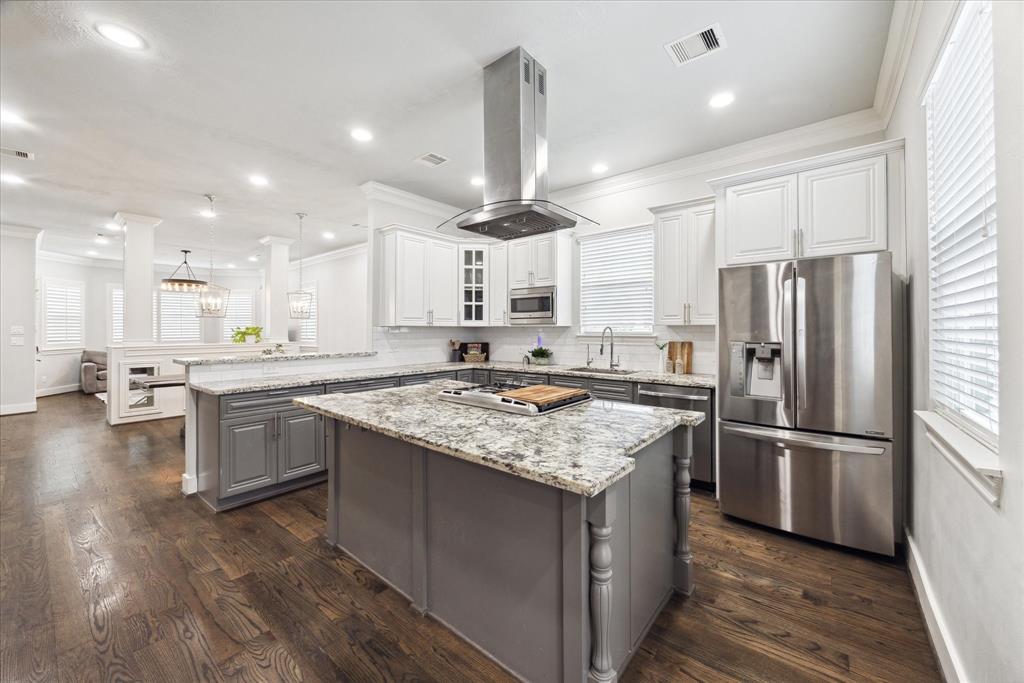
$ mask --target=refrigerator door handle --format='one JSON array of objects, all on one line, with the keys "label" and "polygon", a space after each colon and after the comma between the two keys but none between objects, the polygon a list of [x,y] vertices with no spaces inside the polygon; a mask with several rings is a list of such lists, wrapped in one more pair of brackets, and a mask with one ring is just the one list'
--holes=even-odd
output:
[{"label": "refrigerator door handle", "polygon": [[806,360],[807,356],[806,339],[806,280],[798,275],[795,277],[796,297],[795,313],[796,317],[795,333],[796,337],[796,409],[798,413],[806,404],[807,390],[807,383]]},{"label": "refrigerator door handle", "polygon": [[794,281],[796,277],[794,264],[790,264],[784,274],[782,292],[782,318],[781,323],[782,329],[781,333],[783,344],[783,412],[785,416],[784,426],[792,427],[796,426],[797,398],[796,385],[794,374],[797,361],[795,340],[793,339],[794,329],[793,313],[794,309]]},{"label": "refrigerator door handle", "polygon": [[885,449],[880,447],[872,447],[815,440],[807,437],[788,435],[778,430],[763,430],[739,427],[723,424],[722,428],[725,432],[748,438],[770,442],[783,448],[790,446],[823,450],[870,455],[881,455],[885,454]]}]

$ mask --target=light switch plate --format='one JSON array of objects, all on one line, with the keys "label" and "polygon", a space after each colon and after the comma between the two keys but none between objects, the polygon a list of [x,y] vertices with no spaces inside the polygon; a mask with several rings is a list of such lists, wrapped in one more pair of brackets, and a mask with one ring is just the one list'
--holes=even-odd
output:
[{"label": "light switch plate", "polygon": [[24,346],[25,340],[23,336],[12,336],[10,339],[10,346]]}]

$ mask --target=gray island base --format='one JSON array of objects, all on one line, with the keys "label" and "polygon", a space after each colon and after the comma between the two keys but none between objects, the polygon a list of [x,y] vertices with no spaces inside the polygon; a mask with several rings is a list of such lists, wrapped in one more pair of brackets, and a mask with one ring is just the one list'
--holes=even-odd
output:
[{"label": "gray island base", "polygon": [[[442,403],[433,398],[448,382],[361,394],[296,398],[296,404],[326,416],[329,469],[328,538],[403,594],[416,609],[441,621],[517,676],[528,681],[615,681],[674,590],[689,594],[693,587],[688,541],[690,428],[702,418],[698,413],[599,401],[541,417],[526,417]],[[429,424],[409,419],[410,411]]]}]

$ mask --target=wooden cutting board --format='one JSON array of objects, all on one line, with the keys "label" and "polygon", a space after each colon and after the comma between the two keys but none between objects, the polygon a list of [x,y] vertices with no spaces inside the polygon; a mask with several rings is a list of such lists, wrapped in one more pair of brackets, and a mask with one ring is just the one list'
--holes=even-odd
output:
[{"label": "wooden cutting board", "polygon": [[548,385],[534,385],[501,392],[498,395],[521,400],[542,407],[548,404],[587,394],[585,389],[559,387]]}]

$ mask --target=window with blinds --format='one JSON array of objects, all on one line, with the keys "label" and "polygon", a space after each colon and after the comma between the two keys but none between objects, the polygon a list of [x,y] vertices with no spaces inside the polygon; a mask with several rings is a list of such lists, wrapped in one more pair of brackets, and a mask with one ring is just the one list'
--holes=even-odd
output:
[{"label": "window with blinds", "polygon": [[992,34],[990,2],[964,2],[926,93],[928,213],[929,233],[930,356],[930,392],[934,410],[994,448],[998,438],[998,330],[996,252],[997,242]]},{"label": "window with blinds", "polygon": [[[124,312],[125,308],[124,291],[122,287],[116,286],[110,288],[110,308],[111,314],[110,319],[111,323],[110,336],[111,343],[120,343],[124,341]],[[153,340],[158,340],[158,294],[154,291],[152,296],[153,320],[152,336]]]},{"label": "window with blinds", "polygon": [[223,322],[223,341],[231,342],[234,329],[247,327],[255,325],[255,296],[253,290],[242,290],[232,289],[229,295]]},{"label": "window with blinds", "polygon": [[200,326],[201,320],[198,316],[198,294],[193,292],[177,292],[159,291],[159,339],[160,343],[177,342],[200,342]]},{"label": "window with blinds", "polygon": [[83,323],[83,283],[79,282],[50,279],[45,279],[43,284],[42,313],[44,346],[49,348],[66,347],[79,347],[84,344]]},{"label": "window with blinds", "polygon": [[643,228],[623,230],[582,238],[580,242],[580,334],[600,335],[604,327],[611,326],[617,335],[653,335],[654,319],[654,239],[652,227]]},{"label": "window with blinds", "polygon": [[312,294],[310,310],[310,315],[308,319],[303,319],[300,324],[300,331],[299,340],[301,345],[315,346],[318,342],[318,302],[317,287],[313,285],[302,288],[304,291]]}]

